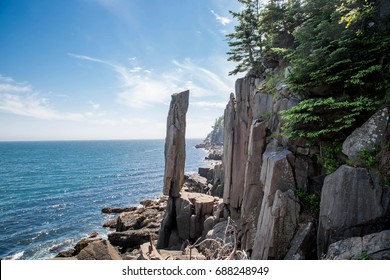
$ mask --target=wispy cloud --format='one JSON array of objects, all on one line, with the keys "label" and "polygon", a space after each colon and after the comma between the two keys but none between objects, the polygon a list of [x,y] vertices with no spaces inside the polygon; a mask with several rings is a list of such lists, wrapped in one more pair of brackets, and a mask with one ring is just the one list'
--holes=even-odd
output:
[{"label": "wispy cloud", "polygon": [[83,119],[83,115],[78,113],[60,112],[57,111],[50,106],[47,99],[41,96],[39,92],[34,90],[30,84],[21,84],[17,83],[11,78],[6,79],[1,75],[0,82],[0,111],[1,111],[17,115],[30,117],[45,120],[68,120],[77,121]]},{"label": "wispy cloud", "polygon": [[224,109],[226,106],[226,102],[213,102],[200,101],[196,102],[191,102],[190,105],[193,106],[205,108],[219,108]]},{"label": "wispy cloud", "polygon": [[232,88],[232,82],[227,78],[221,78],[227,74],[216,73],[211,70],[196,64],[190,59],[186,59],[181,62],[173,60],[171,66],[164,70],[150,70],[138,65],[130,68],[119,63],[115,63],[104,60],[83,55],[69,54],[71,56],[80,59],[100,63],[110,67],[117,75],[119,89],[116,95],[118,102],[127,106],[134,108],[146,108],[152,105],[159,104],[167,104],[172,93],[190,89],[192,98],[200,98],[216,96],[220,96],[223,101],[223,96],[228,96]]},{"label": "wispy cloud", "polygon": [[91,107],[93,110],[98,110],[101,106],[101,105],[90,100],[88,103]]},{"label": "wispy cloud", "polygon": [[213,10],[210,10],[210,12],[214,15],[216,20],[222,25],[224,26],[230,23],[231,21],[232,20],[226,17],[223,17],[218,14]]},{"label": "wispy cloud", "polygon": [[83,119],[83,115],[75,113],[59,112],[49,107],[46,100],[36,95],[21,96],[10,94],[5,93],[1,93],[0,96],[1,97],[0,104],[0,111],[11,113],[17,115],[30,117],[45,120],[65,120],[78,121]]}]

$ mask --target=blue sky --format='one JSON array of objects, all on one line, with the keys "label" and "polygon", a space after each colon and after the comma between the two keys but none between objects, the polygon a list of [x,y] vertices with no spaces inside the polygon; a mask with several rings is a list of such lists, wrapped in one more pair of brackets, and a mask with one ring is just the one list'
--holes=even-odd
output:
[{"label": "blue sky", "polygon": [[234,66],[226,61],[228,49],[225,34],[233,31],[234,23],[228,11],[240,9],[237,0],[26,0],[0,0],[0,141],[21,140],[79,140],[102,139],[153,139],[165,137],[166,118],[171,94],[190,89],[190,106],[187,116],[187,138],[203,138],[209,132],[215,119],[222,114],[230,93],[234,90],[235,77],[231,77],[227,74]]}]

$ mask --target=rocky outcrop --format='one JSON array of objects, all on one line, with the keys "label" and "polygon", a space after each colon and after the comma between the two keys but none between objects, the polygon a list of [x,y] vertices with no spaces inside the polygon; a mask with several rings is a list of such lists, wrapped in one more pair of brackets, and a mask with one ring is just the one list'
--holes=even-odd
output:
[{"label": "rocky outcrop", "polygon": [[388,213],[390,205],[390,189],[383,187],[380,182],[379,177],[365,168],[357,168],[343,165],[336,171],[325,178],[321,196],[319,223],[317,242],[319,258],[325,256],[330,244],[349,237],[358,236],[375,232],[384,227],[381,223],[381,218],[385,218]]},{"label": "rocky outcrop", "polygon": [[205,159],[210,160],[222,160],[223,156],[223,148],[219,147],[220,148],[215,148],[210,149],[208,154],[205,158]]},{"label": "rocky outcrop", "polygon": [[[249,135],[253,117],[252,116],[252,107],[251,107],[253,96],[256,86],[256,79],[238,79],[236,82],[236,98],[234,104],[228,105],[226,110],[226,114],[229,118],[233,116],[233,120],[224,120],[228,125],[232,125],[224,132],[229,134],[226,140],[232,141],[232,145],[230,154],[224,162],[225,166],[230,165],[231,172],[226,171],[225,175],[224,196],[224,202],[228,204],[233,208],[238,209],[241,207],[244,191],[245,169],[247,158]],[[234,108],[234,112],[229,112],[230,108]],[[232,98],[230,102],[232,104]]]},{"label": "rocky outcrop", "polygon": [[[282,110],[288,109],[298,104],[299,100],[291,97],[286,85],[279,88],[281,99],[261,92],[261,86],[263,82],[261,78],[244,78],[236,81],[236,96],[231,95],[230,100],[225,110],[225,120],[223,166],[225,174],[224,179],[224,202],[228,205],[231,217],[240,220],[241,228],[241,249],[244,249],[251,258],[262,259],[283,258],[289,247],[289,243],[296,233],[300,208],[298,204],[298,200],[290,190],[297,188],[297,183],[306,190],[312,190],[309,186],[316,171],[311,160],[312,155],[304,143],[290,141],[281,136],[281,128],[283,124],[280,114]],[[295,152],[299,151],[305,154],[301,157],[296,156],[285,148],[290,147]]]},{"label": "rocky outcrop", "polygon": [[88,246],[81,250],[77,257],[78,260],[120,260],[122,259],[119,254],[113,246],[106,240],[100,240],[90,243]]},{"label": "rocky outcrop", "polygon": [[273,201],[267,202],[263,201],[262,209],[259,218],[255,239],[251,256],[251,259],[283,259],[287,253],[298,225],[299,206],[292,190],[284,192],[277,190],[273,198],[267,197]]},{"label": "rocky outcrop", "polygon": [[313,260],[317,258],[316,249],[316,228],[313,222],[309,222],[304,224],[301,224],[299,229],[291,242],[291,246],[284,259],[287,260]]},{"label": "rocky outcrop", "polygon": [[180,93],[172,95],[167,121],[167,126],[165,144],[165,166],[164,181],[163,194],[172,197],[178,197],[184,182],[185,150],[186,115],[189,104],[189,91],[185,91]]},{"label": "rocky outcrop", "polygon": [[133,206],[135,207],[130,207],[114,208],[103,208],[101,212],[105,214],[116,214],[124,212],[128,212],[133,211],[137,209],[137,207]]},{"label": "rocky outcrop", "polygon": [[183,242],[187,240],[194,241],[203,235],[204,227],[204,223],[207,218],[213,214],[215,201],[214,197],[205,194],[189,192],[187,191],[193,189],[192,184],[202,192],[208,192],[209,190],[207,179],[198,175],[190,175],[187,180],[186,188],[181,191],[184,181],[184,171],[185,151],[184,147],[185,135],[185,117],[188,106],[188,91],[177,95],[173,95],[169,112],[167,124],[167,134],[165,146],[165,164],[164,193],[169,195],[165,216],[159,234],[157,248],[181,248]]},{"label": "rocky outcrop", "polygon": [[128,230],[120,232],[113,232],[108,235],[108,239],[111,244],[120,248],[121,253],[125,253],[126,251],[130,251],[134,249],[138,249],[140,245],[151,240],[156,240],[158,235],[158,229],[150,229],[145,228],[137,230]]},{"label": "rocky outcrop", "polygon": [[263,153],[266,146],[266,138],[268,123],[265,121],[254,120],[250,132],[248,152],[248,157],[246,165],[243,201],[241,212],[242,232],[243,233],[241,243],[242,249],[246,250],[250,250],[252,249],[259,215],[264,193],[264,185],[261,184],[259,175],[261,171]]},{"label": "rocky outcrop", "polygon": [[204,221],[213,214],[213,212],[215,201],[214,197],[199,193],[190,193],[183,190],[178,198],[173,198],[169,201],[164,220],[162,224],[162,229],[160,232],[157,248],[181,247],[182,243],[186,240],[195,240],[202,236]]},{"label": "rocky outcrop", "polygon": [[[289,151],[285,149],[274,148],[270,146],[263,155],[263,162],[260,177],[260,183],[264,191],[263,197],[256,227],[255,239],[253,248],[246,248],[249,252],[253,251],[252,259],[275,259],[283,258],[287,251],[289,246],[285,240],[291,241],[295,233],[296,228],[298,224],[299,206],[296,199],[291,191],[296,188],[293,170],[290,163],[294,158],[293,154]],[[272,248],[273,252],[269,249]]]},{"label": "rocky outcrop", "polygon": [[389,108],[385,108],[377,112],[359,128],[354,131],[344,142],[342,148],[343,153],[351,159],[359,159],[359,152],[362,150],[373,151],[379,147],[382,143],[387,128],[389,124]]},{"label": "rocky outcrop", "polygon": [[[202,175],[204,175],[208,176],[208,174],[203,174],[201,175],[197,173],[191,173],[193,174],[185,175],[185,184],[188,189],[192,192],[206,193],[208,192],[210,188],[208,185],[208,181],[206,177]],[[203,170],[205,169],[204,167]]]},{"label": "rocky outcrop", "polygon": [[383,260],[390,260],[390,230],[384,231],[368,235],[361,237],[354,237],[343,240],[341,240],[330,245],[328,252],[325,259],[332,260],[356,260],[360,259]]}]

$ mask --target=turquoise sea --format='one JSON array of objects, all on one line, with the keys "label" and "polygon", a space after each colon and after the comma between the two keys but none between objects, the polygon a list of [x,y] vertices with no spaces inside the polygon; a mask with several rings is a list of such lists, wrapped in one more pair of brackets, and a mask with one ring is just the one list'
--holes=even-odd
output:
[{"label": "turquoise sea", "polygon": [[[164,167],[164,140],[124,140],[122,141],[61,141],[39,142],[0,142],[0,259],[45,259],[55,256],[58,252],[74,245],[77,241],[93,232],[107,234],[108,230],[103,228],[102,224],[111,217],[100,212],[103,207],[120,207],[136,205],[143,199],[153,199],[161,196]],[[194,148],[195,144],[201,143],[201,139],[191,139],[186,144],[187,151],[186,172],[196,172],[198,167],[206,164],[204,159],[206,151]]]}]

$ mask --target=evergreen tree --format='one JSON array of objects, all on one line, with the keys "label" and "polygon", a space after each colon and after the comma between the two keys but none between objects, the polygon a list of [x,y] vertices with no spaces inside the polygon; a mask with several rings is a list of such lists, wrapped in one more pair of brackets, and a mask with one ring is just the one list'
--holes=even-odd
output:
[{"label": "evergreen tree", "polygon": [[307,20],[293,33],[298,47],[290,54],[290,61],[294,71],[289,78],[289,83],[294,90],[305,92],[308,97],[317,96],[332,96],[336,97],[365,95],[378,96],[386,92],[387,83],[382,74],[384,69],[383,60],[389,53],[390,34],[388,28],[382,28],[378,21],[379,17],[375,8],[375,1],[365,0],[308,0],[304,8]]},{"label": "evergreen tree", "polygon": [[227,35],[228,44],[231,49],[227,54],[229,55],[228,61],[233,61],[238,63],[235,69],[228,74],[231,75],[235,75],[238,73],[247,71],[253,67],[258,59],[262,48],[262,44],[261,35],[259,31],[259,22],[260,0],[238,0],[243,6],[243,10],[239,12],[230,11],[233,17],[238,20],[238,25],[235,26],[235,32]]}]

